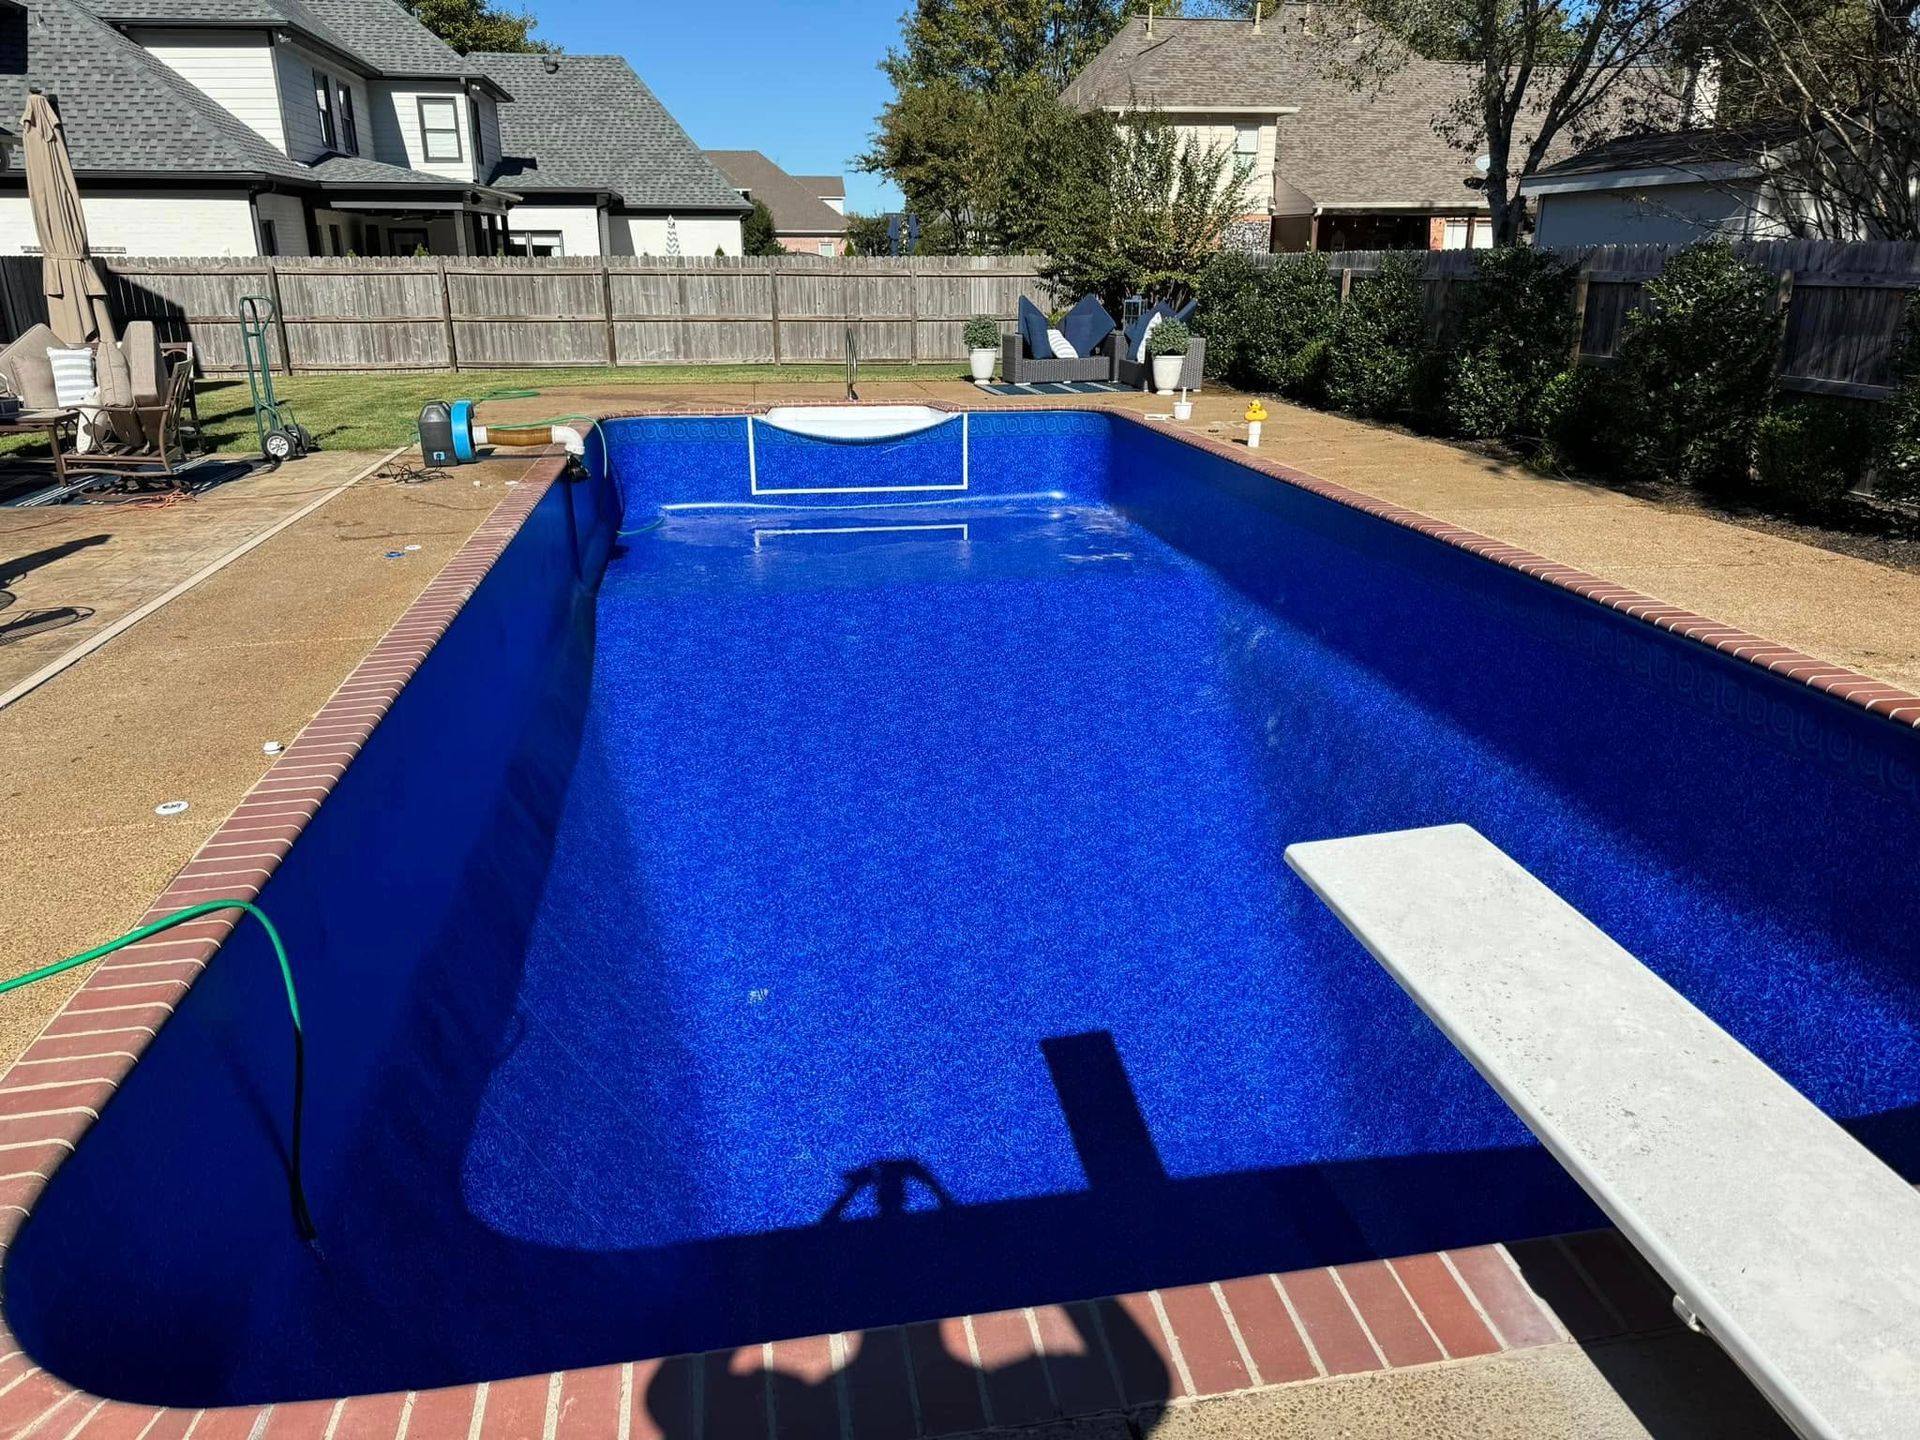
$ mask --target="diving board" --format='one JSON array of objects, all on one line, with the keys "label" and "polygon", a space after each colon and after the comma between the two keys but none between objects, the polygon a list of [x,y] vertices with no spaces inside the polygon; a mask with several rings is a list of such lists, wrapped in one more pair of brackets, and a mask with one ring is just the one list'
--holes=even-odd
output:
[{"label": "diving board", "polygon": [[1456,825],[1293,845],[1286,860],[1459,1049],[1674,1289],[1679,1311],[1698,1320],[1801,1436],[1883,1440],[1920,1435],[1920,1195],[1713,1021],[1472,828]]}]

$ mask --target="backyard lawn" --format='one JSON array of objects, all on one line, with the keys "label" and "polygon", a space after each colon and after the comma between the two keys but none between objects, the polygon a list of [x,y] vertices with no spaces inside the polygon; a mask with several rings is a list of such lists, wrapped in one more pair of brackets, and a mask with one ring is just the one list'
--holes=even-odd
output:
[{"label": "backyard lawn", "polygon": [[[570,392],[586,387],[815,382],[838,383],[846,373],[841,364],[811,365],[654,366],[644,367],[365,374],[275,377],[276,394],[326,449],[384,451],[414,438],[419,409],[430,400],[483,399],[492,391],[519,390]],[[255,427],[245,376],[204,378],[198,385],[198,404],[207,434],[221,452],[246,453],[256,449]],[[862,380],[950,380],[961,375],[961,365],[949,363],[940,365],[866,365],[859,371]],[[558,415],[570,407],[558,399],[553,410],[531,409],[524,403],[515,406],[514,417],[531,419]]]}]

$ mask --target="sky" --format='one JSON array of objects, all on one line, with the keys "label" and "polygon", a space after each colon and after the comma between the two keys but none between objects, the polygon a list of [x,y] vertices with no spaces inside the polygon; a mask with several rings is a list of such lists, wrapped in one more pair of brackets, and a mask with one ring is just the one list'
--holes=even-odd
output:
[{"label": "sky", "polygon": [[540,21],[535,34],[575,53],[622,54],[702,149],[758,149],[791,174],[845,174],[850,212],[870,213],[899,208],[900,195],[887,181],[854,171],[852,159],[865,149],[877,115],[891,93],[876,65],[899,35],[899,21],[911,0],[827,0],[823,3],[781,3],[777,0],[624,0],[518,0],[506,8],[530,8]]}]

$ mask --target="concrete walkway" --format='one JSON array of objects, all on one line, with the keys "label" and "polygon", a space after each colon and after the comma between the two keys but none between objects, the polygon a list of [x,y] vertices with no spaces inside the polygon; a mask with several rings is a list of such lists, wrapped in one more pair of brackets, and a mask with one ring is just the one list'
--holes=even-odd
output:
[{"label": "concrete walkway", "polygon": [[[415,486],[365,479],[0,712],[0,938],[0,975],[17,974],[122,934],[266,769],[265,742],[290,740],[507,491],[529,462],[518,457],[463,469],[456,477]],[[329,454],[235,483],[196,501],[157,510],[110,506],[0,512],[0,573],[18,556],[60,552],[16,582],[22,597],[0,619],[30,603],[93,606],[100,621],[134,608],[381,458],[376,455]],[[0,998],[0,1068],[12,1062],[85,975],[78,970]],[[86,636],[81,626],[46,635],[25,665],[0,648],[0,688]],[[170,799],[190,802],[186,814],[160,818],[153,807]]]}]

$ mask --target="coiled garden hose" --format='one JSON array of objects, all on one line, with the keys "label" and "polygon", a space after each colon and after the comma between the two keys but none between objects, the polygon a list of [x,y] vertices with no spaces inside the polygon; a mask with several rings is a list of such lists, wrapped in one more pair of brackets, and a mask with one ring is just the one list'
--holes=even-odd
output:
[{"label": "coiled garden hose", "polygon": [[131,931],[101,945],[33,971],[0,981],[0,994],[55,976],[113,953],[173,927],[208,914],[231,909],[241,910],[259,922],[275,952],[285,987],[293,1033],[294,1049],[294,1087],[289,1155],[289,1176],[295,1225],[302,1239],[311,1242],[317,1236],[307,1203],[302,1174],[302,1146],[305,1080],[304,1033],[298,999],[288,954],[278,931],[264,911],[248,901],[235,898],[198,903]]}]

